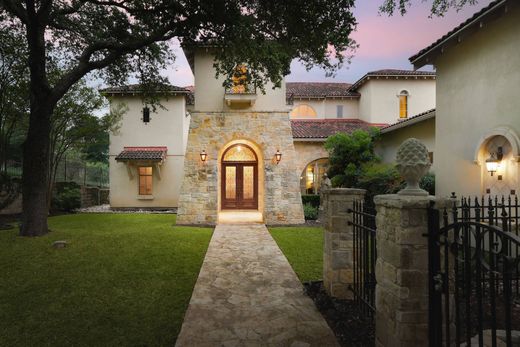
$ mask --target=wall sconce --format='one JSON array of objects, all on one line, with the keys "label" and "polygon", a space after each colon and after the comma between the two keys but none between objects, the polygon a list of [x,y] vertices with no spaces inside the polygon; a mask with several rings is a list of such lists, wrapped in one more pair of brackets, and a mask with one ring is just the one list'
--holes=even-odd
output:
[{"label": "wall sconce", "polygon": [[497,170],[503,157],[503,151],[502,147],[498,147],[497,150],[496,154],[491,152],[491,156],[486,160],[486,167],[488,172],[493,176],[494,174]]},{"label": "wall sconce", "polygon": [[205,150],[202,150],[200,153],[200,157],[202,162],[204,163],[205,162],[207,158],[207,154]]},{"label": "wall sconce", "polygon": [[278,149],[275,155],[276,163],[278,164],[281,160],[282,154]]}]

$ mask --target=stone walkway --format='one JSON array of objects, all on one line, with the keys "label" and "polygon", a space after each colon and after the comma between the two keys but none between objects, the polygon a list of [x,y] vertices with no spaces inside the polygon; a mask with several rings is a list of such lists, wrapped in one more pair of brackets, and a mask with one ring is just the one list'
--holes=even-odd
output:
[{"label": "stone walkway", "polygon": [[334,335],[310,298],[303,293],[303,287],[286,259],[264,225],[229,225],[221,224],[216,227],[192,296],[176,346],[330,346],[338,346]]}]

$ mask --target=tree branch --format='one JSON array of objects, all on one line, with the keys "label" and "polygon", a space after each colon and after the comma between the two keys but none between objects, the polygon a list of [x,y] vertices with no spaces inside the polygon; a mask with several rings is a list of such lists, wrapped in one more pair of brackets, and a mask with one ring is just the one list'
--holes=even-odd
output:
[{"label": "tree branch", "polygon": [[0,6],[13,15],[20,19],[23,23],[27,23],[28,19],[28,17],[26,9],[22,6],[20,1],[14,0],[0,0]]}]

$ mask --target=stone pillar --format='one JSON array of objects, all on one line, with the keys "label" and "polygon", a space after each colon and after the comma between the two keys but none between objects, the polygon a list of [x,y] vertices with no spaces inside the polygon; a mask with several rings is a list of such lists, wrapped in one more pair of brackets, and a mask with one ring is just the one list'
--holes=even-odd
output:
[{"label": "stone pillar", "polygon": [[366,191],[362,189],[346,188],[335,188],[323,190],[324,208],[324,259],[323,257],[324,269],[323,276],[325,289],[330,296],[345,299],[351,299],[353,295],[348,286],[353,283],[353,227],[347,223],[352,220],[352,214],[347,211],[353,207],[353,202],[363,199]]},{"label": "stone pillar", "polygon": [[428,345],[428,239],[424,235],[428,230],[427,208],[434,197],[429,196],[379,195],[374,198],[377,212],[376,222],[377,226],[376,299],[376,346],[393,346],[412,347]]}]

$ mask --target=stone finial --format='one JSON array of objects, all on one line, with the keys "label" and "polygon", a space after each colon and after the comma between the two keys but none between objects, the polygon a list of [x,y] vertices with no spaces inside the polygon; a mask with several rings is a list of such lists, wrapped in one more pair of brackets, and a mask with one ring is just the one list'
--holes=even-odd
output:
[{"label": "stone finial", "polygon": [[321,189],[319,190],[323,190],[330,189],[332,185],[331,182],[331,181],[328,177],[327,173],[324,173],[323,178],[322,184],[321,185]]},{"label": "stone finial", "polygon": [[421,179],[428,171],[431,165],[427,147],[417,139],[413,138],[409,138],[402,143],[399,147],[396,155],[397,169],[406,182],[406,187],[397,194],[404,195],[427,196],[429,193],[419,187],[419,183]]}]

